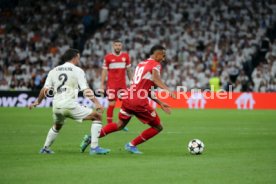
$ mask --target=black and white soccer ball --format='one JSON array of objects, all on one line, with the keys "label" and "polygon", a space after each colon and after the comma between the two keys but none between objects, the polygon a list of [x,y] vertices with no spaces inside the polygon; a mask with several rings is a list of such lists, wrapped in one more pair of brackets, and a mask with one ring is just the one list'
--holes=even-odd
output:
[{"label": "black and white soccer ball", "polygon": [[201,140],[197,139],[194,139],[190,141],[188,145],[188,150],[191,154],[196,155],[198,155],[202,153],[204,149],[204,144]]}]

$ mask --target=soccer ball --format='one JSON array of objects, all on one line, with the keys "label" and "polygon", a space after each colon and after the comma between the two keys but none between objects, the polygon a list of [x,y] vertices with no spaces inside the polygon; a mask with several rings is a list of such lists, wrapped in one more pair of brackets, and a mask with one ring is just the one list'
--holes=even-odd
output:
[{"label": "soccer ball", "polygon": [[196,155],[201,154],[203,152],[204,148],[204,144],[201,140],[197,139],[194,139],[190,141],[188,145],[188,150],[191,154]]}]

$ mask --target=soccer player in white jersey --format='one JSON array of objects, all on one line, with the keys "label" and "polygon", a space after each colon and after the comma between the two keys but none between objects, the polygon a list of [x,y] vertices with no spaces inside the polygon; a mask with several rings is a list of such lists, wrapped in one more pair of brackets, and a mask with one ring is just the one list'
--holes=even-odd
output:
[{"label": "soccer player in white jersey", "polygon": [[[30,109],[39,105],[44,98],[46,93],[48,95],[49,90],[53,90],[54,95],[53,100],[53,111],[54,125],[49,130],[44,146],[39,152],[45,154],[50,154],[54,153],[50,148],[50,147],[56,138],[59,132],[63,125],[66,118],[71,118],[81,123],[84,120],[92,120],[91,133],[92,137],[91,138],[92,143],[91,144],[90,154],[106,154],[111,150],[102,148],[98,146],[98,142],[100,131],[102,127],[101,119],[102,119],[103,108],[95,97],[93,91],[89,88],[86,80],[84,71],[80,68],[76,66],[79,63],[80,57],[79,51],[75,49],[68,49],[64,54],[61,59],[65,63],[56,67],[50,71],[47,78],[43,88],[41,90],[39,95],[37,99],[34,103],[29,106]],[[78,90],[83,91],[84,96],[90,99],[94,103],[96,111],[78,104],[77,100]]]}]

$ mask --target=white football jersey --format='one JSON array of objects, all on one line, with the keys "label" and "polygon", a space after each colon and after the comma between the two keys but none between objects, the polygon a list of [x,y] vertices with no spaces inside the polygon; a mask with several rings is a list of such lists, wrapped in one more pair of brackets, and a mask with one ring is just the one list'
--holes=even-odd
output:
[{"label": "white football jersey", "polygon": [[71,63],[67,62],[64,64],[56,67],[50,71],[46,80],[44,87],[49,89],[53,89],[54,92],[53,105],[54,108],[75,108],[78,104],[77,99],[79,90],[82,91],[88,88],[89,88],[86,80],[84,71],[80,68]]}]

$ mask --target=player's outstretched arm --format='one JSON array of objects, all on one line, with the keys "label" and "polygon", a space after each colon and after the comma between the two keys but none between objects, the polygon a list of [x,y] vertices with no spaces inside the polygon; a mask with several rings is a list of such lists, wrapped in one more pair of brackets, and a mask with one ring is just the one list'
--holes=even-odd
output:
[{"label": "player's outstretched arm", "polygon": [[133,79],[133,73],[131,67],[128,67],[127,70],[127,74],[129,81],[132,81]]},{"label": "player's outstretched arm", "polygon": [[93,91],[89,88],[87,90],[86,88],[83,92],[85,97],[89,98],[95,105],[95,108],[97,112],[102,113],[104,112],[104,109],[95,96]]},{"label": "player's outstretched arm", "polygon": [[107,69],[103,68],[102,70],[101,77],[101,89],[100,89],[103,94],[104,91],[104,87],[105,81],[107,77]]},{"label": "player's outstretched arm", "polygon": [[176,98],[175,94],[172,92],[170,90],[163,82],[161,79],[159,72],[160,71],[158,71],[154,69],[152,71],[152,75],[154,76],[152,76],[154,84],[158,87],[165,90],[169,93],[172,98]]},{"label": "player's outstretched arm", "polygon": [[168,114],[171,114],[171,110],[170,106],[166,103],[163,102],[158,99],[154,93],[151,93],[149,96],[151,99],[161,106],[162,110]]},{"label": "player's outstretched arm", "polygon": [[44,87],[40,90],[40,91],[39,95],[35,101],[35,102],[29,105],[28,107],[30,110],[40,104],[43,99],[44,99],[46,95],[44,94],[47,94],[49,89]]}]

